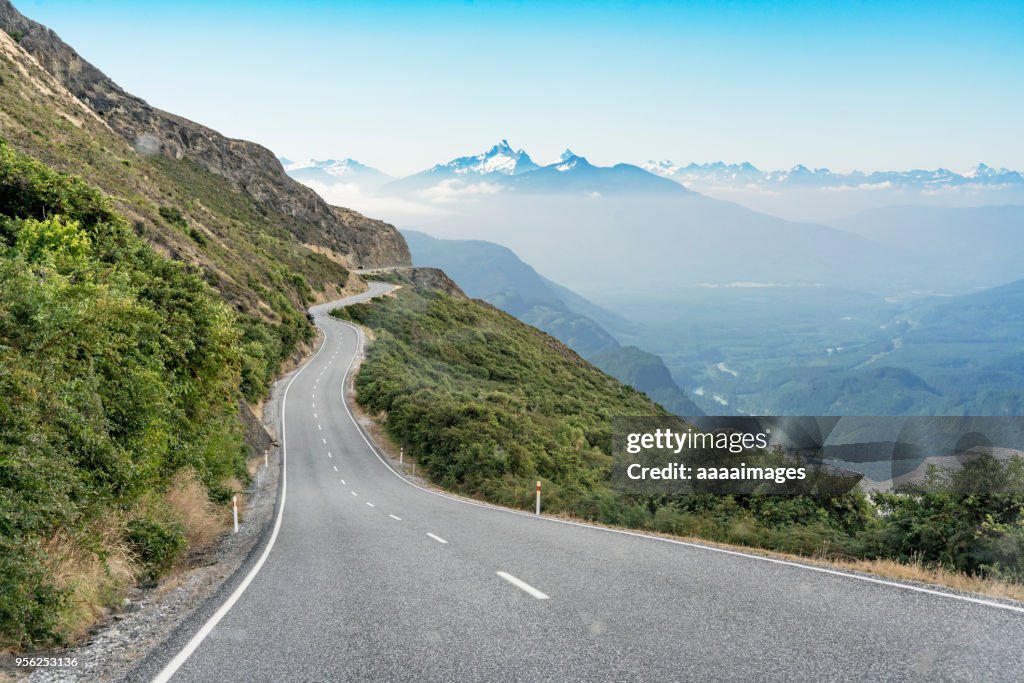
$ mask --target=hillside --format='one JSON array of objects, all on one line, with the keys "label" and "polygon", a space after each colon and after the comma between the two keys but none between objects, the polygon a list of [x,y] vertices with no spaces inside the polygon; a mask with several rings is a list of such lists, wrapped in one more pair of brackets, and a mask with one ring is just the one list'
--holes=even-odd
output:
[{"label": "hillside", "polygon": [[350,270],[363,265],[409,265],[408,248],[393,226],[328,204],[286,175],[270,151],[159,110],[125,92],[44,27],[21,16],[7,0],[0,0],[0,185],[0,380],[5,398],[0,409],[0,647],[53,643],[78,637],[140,581],[153,582],[216,538],[228,519],[224,503],[249,480],[244,458],[268,438],[254,415],[283,363],[313,340],[314,329],[305,316],[306,305],[366,287]]},{"label": "hillside", "polygon": [[248,476],[238,408],[251,364],[240,318],[188,267],[159,256],[132,232],[129,224],[98,191],[74,177],[62,175],[0,143],[0,393],[0,596],[0,646],[60,640],[78,633],[119,600],[134,580],[157,578],[181,559],[187,549],[209,542],[226,518],[210,502],[225,503]]},{"label": "hillside", "polygon": [[61,170],[82,174],[114,199],[118,209],[164,253],[199,264],[206,279],[242,310],[275,319],[273,295],[259,293],[260,287],[279,291],[300,306],[308,296],[320,298],[337,293],[336,285],[346,282],[346,268],[362,265],[408,265],[408,251],[394,228],[378,222],[372,231],[357,231],[312,191],[287,176],[272,152],[250,142],[229,139],[206,127],[152,107],[124,91],[48,29],[22,16],[7,0],[0,0],[0,58],[4,87],[0,93],[0,134],[17,148]]},{"label": "hillside", "polygon": [[548,510],[610,510],[620,507],[607,485],[611,463],[611,417],[617,415],[660,415],[663,410],[637,391],[600,372],[559,341],[486,304],[426,288],[404,287],[394,296],[373,304],[361,304],[334,311],[333,315],[369,326],[377,336],[356,379],[357,401],[367,409],[386,416],[382,423],[393,440],[404,445],[429,476],[444,486],[503,503],[519,506],[528,504],[534,479],[545,479]]},{"label": "hillside", "polygon": [[678,385],[660,357],[633,346],[624,346],[597,354],[590,360],[598,367],[612,376],[642,391],[673,414],[691,417],[705,414]]},{"label": "hillside", "polygon": [[544,278],[507,248],[489,242],[474,240],[440,240],[415,231],[403,231],[415,263],[440,267],[452,276],[470,296],[482,299],[508,313],[554,336],[606,373],[646,393],[671,412],[680,415],[699,415],[704,414],[676,383],[660,358],[635,346],[623,347],[594,317],[609,321],[619,327],[629,327],[629,323],[562,287]]}]

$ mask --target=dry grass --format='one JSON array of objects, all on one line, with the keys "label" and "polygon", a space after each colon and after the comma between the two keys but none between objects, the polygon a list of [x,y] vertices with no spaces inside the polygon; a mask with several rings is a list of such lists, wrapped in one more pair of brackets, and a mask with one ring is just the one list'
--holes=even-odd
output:
[{"label": "dry grass", "polygon": [[224,513],[216,504],[209,500],[205,486],[200,482],[192,469],[187,469],[177,474],[163,499],[169,513],[182,527],[191,551],[207,547],[214,542],[225,528]]},{"label": "dry grass", "polygon": [[[110,512],[79,534],[60,529],[44,545],[50,575],[56,588],[70,590],[69,606],[61,617],[62,629],[72,642],[79,640],[96,624],[113,611],[119,608],[128,592],[143,574],[143,567],[124,539],[128,521],[135,516],[146,515],[181,527],[187,540],[190,551],[200,550],[213,544],[230,522],[230,513],[209,500],[206,489],[191,469],[178,473],[165,495],[145,497],[130,514]],[[183,557],[168,580],[176,583],[188,563]],[[229,484],[236,490],[241,490],[241,482],[233,481]]]},{"label": "dry grass", "polygon": [[569,521],[599,527],[623,530],[638,534],[686,542],[699,545],[831,569],[852,571],[888,579],[913,582],[947,588],[960,592],[977,594],[992,597],[1024,601],[1024,584],[1015,583],[974,576],[937,567],[925,566],[919,562],[903,563],[893,560],[852,560],[829,557],[823,555],[809,556],[780,552],[752,546],[737,545],[713,541],[693,536],[682,536],[605,524],[579,518],[564,513],[550,516]]},{"label": "dry grass", "polygon": [[905,564],[889,560],[857,560],[853,561],[831,560],[826,561],[815,559],[810,562],[876,575],[888,578],[942,586],[963,592],[1024,601],[1024,585],[976,577],[939,568],[927,567],[920,564]]},{"label": "dry grass", "polygon": [[[128,590],[135,584],[141,568],[135,556],[123,540],[126,520],[122,515],[110,513],[81,535],[76,536],[65,530],[60,530],[46,542],[45,549],[51,578],[58,589],[70,589],[70,598],[67,609],[61,620],[65,626],[66,632],[72,640],[82,637],[88,629],[121,603]],[[106,557],[101,558],[89,545],[86,536],[97,537]]]}]

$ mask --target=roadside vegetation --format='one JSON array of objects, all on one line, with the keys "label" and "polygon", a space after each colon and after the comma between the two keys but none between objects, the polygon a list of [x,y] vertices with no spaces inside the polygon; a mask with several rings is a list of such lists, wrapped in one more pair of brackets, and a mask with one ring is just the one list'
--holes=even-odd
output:
[{"label": "roadside vegetation", "polygon": [[858,490],[837,496],[705,495],[678,496],[622,495],[611,489],[611,416],[664,414],[664,410],[640,393],[599,372],[558,341],[485,304],[407,285],[390,297],[333,311],[334,315],[368,326],[376,337],[355,381],[358,403],[378,417],[389,436],[417,461],[419,470],[442,487],[502,505],[531,509],[535,480],[544,480],[545,511],[609,524],[848,563],[869,568],[895,563],[919,569],[914,576],[950,574],[1024,584],[1024,497],[1010,492],[1024,490],[1024,461],[982,458],[952,477],[934,476],[915,490],[870,497]]},{"label": "roadside vegetation", "polygon": [[[239,408],[241,398],[259,399],[280,363],[311,331],[300,312],[278,292],[267,296],[282,298],[280,323],[235,313],[190,266],[162,257],[141,239],[106,197],[77,177],[62,175],[0,141],[0,647],[23,647],[61,643],[81,633],[106,609],[118,606],[132,584],[156,580],[182,560],[188,550],[211,542],[227,525],[226,502],[248,477]],[[170,208],[160,213],[167,221],[185,220]]]}]

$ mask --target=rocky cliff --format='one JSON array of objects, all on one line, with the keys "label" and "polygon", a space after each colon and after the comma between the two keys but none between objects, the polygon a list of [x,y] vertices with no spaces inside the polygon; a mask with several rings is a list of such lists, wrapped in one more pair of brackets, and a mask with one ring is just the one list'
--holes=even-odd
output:
[{"label": "rocky cliff", "polygon": [[350,265],[357,269],[370,269],[412,264],[409,249],[404,238],[394,226],[379,220],[369,218],[353,210],[339,207],[332,207],[336,220],[344,229],[344,242],[350,254]]},{"label": "rocky cliff", "polygon": [[358,259],[372,259],[376,265],[410,265],[408,250],[393,229],[380,236],[372,234],[377,223],[366,220],[357,223],[358,236],[350,233],[354,221],[347,222],[313,191],[288,177],[272,152],[254,143],[228,138],[209,128],[151,106],[141,99],[125,91],[68,45],[52,30],[23,16],[8,0],[0,0],[0,26],[49,73],[74,96],[92,110],[115,132],[131,145],[140,156],[159,154],[175,160],[186,159],[227,181],[230,187],[246,194],[262,207],[278,216],[281,224],[303,243],[317,245],[349,256],[349,265],[355,268]]}]

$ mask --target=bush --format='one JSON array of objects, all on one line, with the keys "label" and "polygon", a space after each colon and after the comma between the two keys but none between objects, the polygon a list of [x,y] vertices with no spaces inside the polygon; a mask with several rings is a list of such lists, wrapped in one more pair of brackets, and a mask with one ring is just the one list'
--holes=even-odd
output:
[{"label": "bush", "polygon": [[145,568],[144,576],[150,580],[154,580],[171,569],[175,561],[182,556],[187,547],[187,542],[184,532],[180,527],[167,525],[145,518],[129,521],[126,532],[126,540]]},{"label": "bush", "polygon": [[[101,194],[77,178],[60,174],[0,143],[0,540],[0,640],[20,645],[61,640],[60,594],[47,574],[39,540],[51,538],[57,529],[83,529],[109,512],[131,514],[148,492],[164,490],[177,472],[190,466],[208,490],[231,478],[246,479],[238,403],[242,379],[241,324],[236,314],[184,265],[163,258],[143,242]],[[132,540],[153,578],[181,552],[178,529],[138,523],[133,527]],[[280,339],[299,336],[302,329],[290,323],[275,339],[275,356],[286,352]],[[94,552],[103,554],[103,544],[97,541]]]},{"label": "bush", "polygon": [[187,222],[179,209],[172,207],[159,207],[158,212],[163,219],[169,224],[184,230],[188,228]]}]

